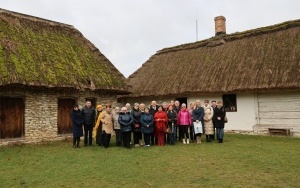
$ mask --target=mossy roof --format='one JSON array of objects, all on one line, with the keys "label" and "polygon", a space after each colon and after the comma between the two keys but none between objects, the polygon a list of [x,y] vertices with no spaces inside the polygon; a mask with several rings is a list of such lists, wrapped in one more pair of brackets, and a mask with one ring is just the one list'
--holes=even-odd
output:
[{"label": "mossy roof", "polygon": [[175,95],[184,95],[188,93],[227,93],[257,91],[293,90],[300,89],[300,20],[294,20],[266,27],[230,34],[225,34],[213,37],[202,41],[166,48],[159,51],[155,54],[127,79],[130,86],[131,97],[144,96]]},{"label": "mossy roof", "polygon": [[7,86],[17,84],[32,86],[52,88],[74,88],[82,90],[86,89],[114,91],[118,93],[128,93],[128,89],[125,78],[105,56],[88,40],[76,29],[72,26],[31,16],[0,9],[0,86]]}]

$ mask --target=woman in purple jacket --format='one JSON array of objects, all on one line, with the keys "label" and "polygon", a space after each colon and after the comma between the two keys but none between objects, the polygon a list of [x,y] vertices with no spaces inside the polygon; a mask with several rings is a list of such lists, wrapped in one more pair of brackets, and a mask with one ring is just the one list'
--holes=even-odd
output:
[{"label": "woman in purple jacket", "polygon": [[[187,110],[186,105],[184,102],[181,106],[181,109],[178,114],[177,119],[177,123],[179,126],[183,135],[183,144],[189,144],[189,140],[188,127],[192,125],[190,112]],[[186,140],[185,138],[186,136]]]}]

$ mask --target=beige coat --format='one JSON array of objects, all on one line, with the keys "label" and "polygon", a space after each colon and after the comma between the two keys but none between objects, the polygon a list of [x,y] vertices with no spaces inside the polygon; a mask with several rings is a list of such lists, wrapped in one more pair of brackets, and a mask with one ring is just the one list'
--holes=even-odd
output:
[{"label": "beige coat", "polygon": [[102,131],[104,131],[108,134],[113,134],[114,130],[113,129],[113,124],[112,115],[107,113],[108,112],[104,111],[101,118],[102,126]]},{"label": "beige coat", "polygon": [[206,108],[204,105],[203,109],[204,107],[204,123],[205,133],[206,135],[210,135],[214,134],[214,129],[213,122],[212,118],[213,120],[213,109],[209,104]]}]

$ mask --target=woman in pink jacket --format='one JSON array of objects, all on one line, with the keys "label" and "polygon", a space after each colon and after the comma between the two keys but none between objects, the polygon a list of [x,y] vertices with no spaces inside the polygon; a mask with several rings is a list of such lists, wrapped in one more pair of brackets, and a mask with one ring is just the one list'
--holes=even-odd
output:
[{"label": "woman in pink jacket", "polygon": [[[192,125],[191,116],[191,115],[187,109],[185,103],[183,103],[177,117],[177,123],[179,126],[183,135],[183,144],[189,144],[189,140],[188,127]],[[186,141],[185,139],[186,136]]]}]

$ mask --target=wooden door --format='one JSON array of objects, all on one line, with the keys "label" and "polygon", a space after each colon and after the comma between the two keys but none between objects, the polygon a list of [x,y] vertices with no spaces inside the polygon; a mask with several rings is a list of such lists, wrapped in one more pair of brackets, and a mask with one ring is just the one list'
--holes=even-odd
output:
[{"label": "wooden door", "polygon": [[0,98],[0,138],[2,139],[23,137],[24,135],[24,117],[25,107],[24,100],[21,98],[1,97]]},{"label": "wooden door", "polygon": [[76,102],[75,99],[58,99],[58,124],[57,122],[58,128],[58,134],[67,134],[72,133],[72,122],[70,116],[70,114],[73,108],[73,105],[77,103]]}]

